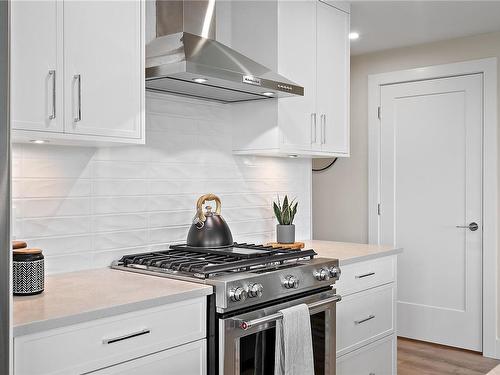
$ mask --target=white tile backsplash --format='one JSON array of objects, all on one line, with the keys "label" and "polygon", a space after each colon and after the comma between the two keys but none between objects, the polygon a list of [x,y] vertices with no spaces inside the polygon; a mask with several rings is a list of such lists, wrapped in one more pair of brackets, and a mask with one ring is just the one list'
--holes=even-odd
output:
[{"label": "white tile backsplash", "polygon": [[86,197],[78,198],[68,197],[66,198],[46,198],[34,199],[30,198],[22,199],[15,199],[14,201],[18,209],[18,214],[24,218],[48,217],[69,216],[75,216],[90,215],[90,198]]},{"label": "white tile backsplash", "polygon": [[222,201],[222,214],[230,225],[235,241],[261,243],[274,239],[275,224],[271,204],[276,195],[288,193],[299,200],[299,212],[296,219],[297,238],[309,238],[311,217],[310,197],[311,187],[311,161],[306,159],[267,158],[231,155],[231,131],[237,131],[238,124],[231,121],[228,105],[148,93],[147,100],[147,145],[99,148],[22,144],[14,144],[13,157],[14,234],[16,238],[28,240],[30,246],[42,248],[46,257],[47,273],[54,273],[106,266],[124,254],[142,252],[165,248],[168,244],[184,242],[194,213],[194,204],[200,195],[210,192],[219,195]]},{"label": "white tile backsplash", "polygon": [[[13,185],[13,197],[30,198],[42,198],[57,197],[61,198],[76,197],[85,197],[91,195],[91,182],[87,179],[48,179],[41,178],[29,179],[20,175],[18,180],[15,176],[14,178]],[[14,148],[23,147],[22,145],[14,145]],[[69,153],[70,149],[65,152]]]}]

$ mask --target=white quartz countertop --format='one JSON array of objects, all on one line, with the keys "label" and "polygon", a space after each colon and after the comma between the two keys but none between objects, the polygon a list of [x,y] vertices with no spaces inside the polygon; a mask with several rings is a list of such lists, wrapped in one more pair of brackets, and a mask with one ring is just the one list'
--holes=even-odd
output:
[{"label": "white quartz countertop", "polygon": [[46,276],[45,282],[45,291],[41,294],[33,296],[15,296],[13,302],[13,336],[19,336],[115,315],[139,310],[212,294],[212,287],[207,285],[111,269],[107,268]]},{"label": "white quartz countertop", "polygon": [[305,249],[314,249],[318,254],[321,257],[338,259],[340,265],[344,265],[385,256],[401,253],[403,249],[391,246],[364,244],[328,241],[312,240],[304,241],[305,245]]}]

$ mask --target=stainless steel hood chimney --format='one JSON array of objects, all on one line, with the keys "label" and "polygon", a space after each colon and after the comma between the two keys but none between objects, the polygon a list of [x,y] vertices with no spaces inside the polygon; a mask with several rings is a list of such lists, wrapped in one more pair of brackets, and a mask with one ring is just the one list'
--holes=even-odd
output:
[{"label": "stainless steel hood chimney", "polygon": [[287,79],[219,42],[214,40],[215,28],[215,0],[156,0],[156,38],[146,46],[146,90],[193,97],[226,103],[304,95],[304,88]]}]

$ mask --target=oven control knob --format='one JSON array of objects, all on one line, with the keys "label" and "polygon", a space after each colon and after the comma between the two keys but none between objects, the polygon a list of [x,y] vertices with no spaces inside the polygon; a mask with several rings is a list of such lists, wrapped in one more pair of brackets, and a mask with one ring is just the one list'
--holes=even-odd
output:
[{"label": "oven control knob", "polygon": [[294,289],[298,288],[299,284],[299,280],[294,276],[290,275],[285,278],[284,284],[283,284],[285,288],[289,289],[296,288]]},{"label": "oven control knob", "polygon": [[231,301],[236,302],[242,301],[242,302],[246,300],[247,296],[247,292],[241,287],[237,287],[232,289],[229,291],[229,296],[231,300]]},{"label": "oven control knob", "polygon": [[336,280],[338,280],[340,277],[341,273],[341,269],[339,267],[335,266],[330,268],[329,269],[330,277]]},{"label": "oven control knob", "polygon": [[257,283],[249,285],[249,289],[248,296],[251,298],[258,297],[258,298],[262,297],[263,292],[263,288],[262,284]]},{"label": "oven control knob", "polygon": [[329,280],[330,278],[330,270],[325,268],[322,269],[318,271],[316,271],[314,275],[315,277],[318,281],[322,281]]}]

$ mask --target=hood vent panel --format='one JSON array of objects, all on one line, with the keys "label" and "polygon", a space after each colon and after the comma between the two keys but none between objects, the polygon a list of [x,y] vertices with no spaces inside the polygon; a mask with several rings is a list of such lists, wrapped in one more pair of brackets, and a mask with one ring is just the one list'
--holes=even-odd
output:
[{"label": "hood vent panel", "polygon": [[205,84],[199,84],[192,81],[188,81],[181,79],[169,77],[164,78],[151,80],[147,82],[147,90],[155,92],[160,92],[184,96],[193,97],[200,99],[212,100],[224,103],[229,103],[268,98],[264,96],[235,90],[222,87]]},{"label": "hood vent panel", "polygon": [[[185,31],[178,31],[181,26],[185,30],[187,25],[191,31],[197,32],[204,29],[203,24],[209,20],[208,36],[212,36],[215,25],[215,18],[202,17],[200,11],[200,25],[197,30],[190,11],[190,22],[175,20],[179,17],[185,17],[183,9],[189,1],[158,1],[156,6],[157,16],[157,37],[146,46],[146,90],[193,97],[227,103],[264,99],[279,98],[304,94],[304,89],[300,86],[236,51],[212,39],[207,38]],[[199,1],[193,3],[209,9],[209,2]],[[200,83],[195,81],[200,79],[204,81]],[[211,13],[215,14],[212,6]],[[170,7],[165,4],[170,3]]]}]

